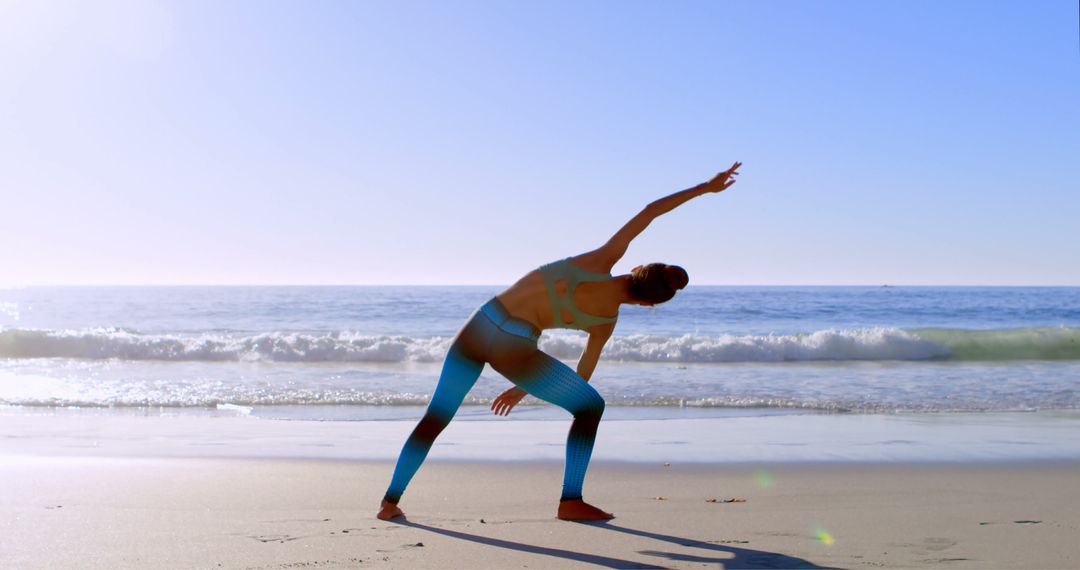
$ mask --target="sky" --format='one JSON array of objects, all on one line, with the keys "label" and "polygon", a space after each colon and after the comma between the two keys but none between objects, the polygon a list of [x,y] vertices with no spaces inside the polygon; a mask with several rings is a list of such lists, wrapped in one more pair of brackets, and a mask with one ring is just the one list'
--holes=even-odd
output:
[{"label": "sky", "polygon": [[705,181],[737,160],[744,163],[738,183],[723,193],[700,197],[656,220],[632,245],[614,273],[656,260],[684,266],[695,284],[1080,285],[1080,30],[1076,0],[1004,1],[804,1],[617,2],[201,1],[64,2],[0,0],[0,285],[269,284],[508,284],[543,263],[596,248],[648,202]]}]

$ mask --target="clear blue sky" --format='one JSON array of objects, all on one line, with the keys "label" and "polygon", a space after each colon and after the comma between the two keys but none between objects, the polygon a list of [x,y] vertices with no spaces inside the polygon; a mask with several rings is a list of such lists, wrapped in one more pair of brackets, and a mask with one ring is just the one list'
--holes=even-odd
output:
[{"label": "clear blue sky", "polygon": [[703,197],[658,220],[631,248],[616,272],[656,260],[684,265],[695,284],[1080,284],[1080,43],[1075,0],[834,2],[310,2],[230,1],[46,2],[0,0],[0,284],[507,284],[541,263],[594,248],[651,199],[700,183],[735,160],[745,161],[740,182],[723,194]]}]

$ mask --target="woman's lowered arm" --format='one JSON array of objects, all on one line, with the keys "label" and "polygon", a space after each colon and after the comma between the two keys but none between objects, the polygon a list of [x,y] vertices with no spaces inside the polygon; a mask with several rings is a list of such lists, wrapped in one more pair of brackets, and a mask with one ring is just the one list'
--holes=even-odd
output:
[{"label": "woman's lowered arm", "polygon": [[589,329],[589,335],[587,339],[586,345],[578,361],[576,371],[584,380],[589,381],[596,367],[603,348],[607,341],[611,336],[615,327],[614,323],[609,324],[597,325]]}]

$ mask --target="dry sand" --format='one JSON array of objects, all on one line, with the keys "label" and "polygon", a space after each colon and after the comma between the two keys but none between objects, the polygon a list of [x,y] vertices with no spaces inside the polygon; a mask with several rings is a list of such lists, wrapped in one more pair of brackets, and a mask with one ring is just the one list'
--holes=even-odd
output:
[{"label": "dry sand", "polygon": [[[34,458],[0,456],[0,566],[7,568],[566,568],[589,567],[646,568],[816,568],[821,567],[1074,568],[1080,566],[1080,468],[1076,463],[992,465],[780,465],[758,473],[749,467],[594,464],[586,483],[586,498],[619,517],[607,524],[568,523],[553,518],[562,475],[557,463],[427,463],[401,503],[409,519],[401,524],[379,521],[373,516],[392,469],[390,463],[219,459]],[[745,503],[706,502],[733,497],[746,497]]]}]

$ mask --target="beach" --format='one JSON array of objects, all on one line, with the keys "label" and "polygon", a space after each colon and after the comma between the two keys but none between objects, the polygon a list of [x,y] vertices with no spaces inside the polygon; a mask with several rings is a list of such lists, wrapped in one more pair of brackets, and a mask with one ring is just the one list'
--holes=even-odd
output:
[{"label": "beach", "polygon": [[[611,568],[1080,568],[1080,230],[1077,2],[583,2],[244,2],[0,0],[0,218],[6,242],[0,253],[0,570],[189,570]],[[616,516],[606,522],[559,521],[564,517]]]},{"label": "beach", "polygon": [[820,414],[648,420],[603,421],[585,487],[585,498],[617,515],[610,523],[573,524],[553,517],[561,482],[566,420],[460,420],[449,425],[402,500],[406,521],[384,522],[373,517],[390,476],[397,449],[413,425],[410,421],[277,421],[226,413],[200,415],[9,409],[0,415],[0,520],[6,521],[0,544],[3,568],[589,568],[818,568],[1071,568],[1080,565],[1075,539],[1080,519],[1072,507],[1080,497],[1080,455],[1074,425],[1080,414],[918,414],[891,416]]},{"label": "beach", "polygon": [[[0,214],[5,242],[0,261],[0,570],[440,568],[1080,568],[1080,264],[1076,264],[1080,129],[1076,2],[589,2],[244,2],[0,0]],[[561,496],[563,517],[616,515],[604,523],[559,521]]]},{"label": "beach", "polygon": [[[389,462],[249,459],[159,459],[80,457],[4,457],[2,471],[0,565],[8,568],[650,568],[1073,568],[1080,564],[1075,538],[1080,522],[1074,506],[1080,497],[1080,466],[1075,462],[965,465],[947,464],[782,464],[769,467],[767,479],[747,466],[597,463],[590,469],[586,496],[617,515],[610,523],[570,523],[553,518],[562,465],[555,462],[429,462],[418,475],[403,504],[408,520],[383,523],[372,516],[392,466]],[[746,502],[707,502],[738,497]]]},{"label": "beach", "polygon": [[[641,568],[1078,568],[1076,504],[1080,487],[1080,288],[700,287],[655,311],[628,307],[590,382],[607,401],[584,490],[586,499],[617,515],[609,524],[578,524],[555,519],[570,414],[529,396],[507,418],[492,415],[489,402],[510,383],[486,368],[401,500],[407,520],[383,523],[374,517],[405,439],[424,413],[452,336],[470,311],[497,291],[492,287],[75,287],[0,289],[0,568]],[[581,333],[545,330],[539,346],[570,365],[585,344]]]}]

